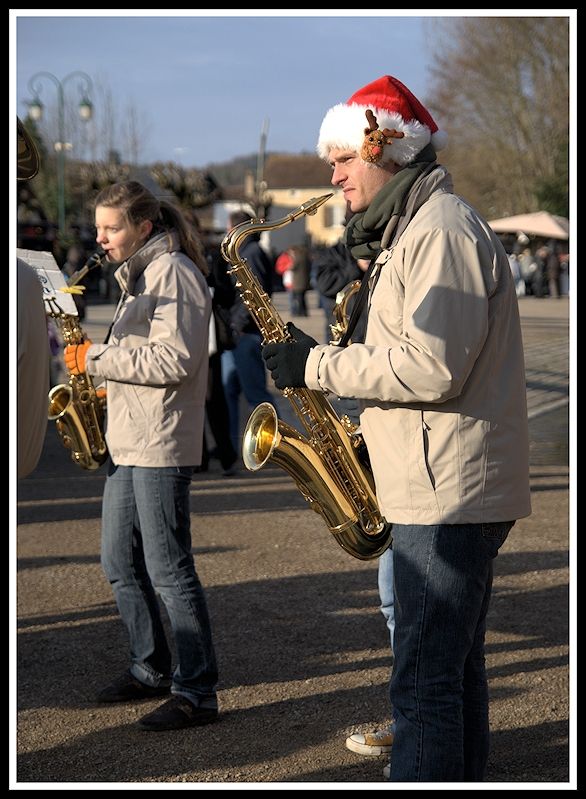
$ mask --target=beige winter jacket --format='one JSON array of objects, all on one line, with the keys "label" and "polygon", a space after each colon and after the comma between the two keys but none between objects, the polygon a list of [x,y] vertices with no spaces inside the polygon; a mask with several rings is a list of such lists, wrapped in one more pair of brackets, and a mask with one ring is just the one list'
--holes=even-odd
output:
[{"label": "beige winter jacket", "polygon": [[118,309],[107,344],[92,344],[87,353],[87,369],[96,384],[106,378],[107,398],[106,440],[114,464],[153,467],[198,465],[201,461],[202,441],[208,368],[208,328],[211,309],[210,294],[204,277],[191,260],[180,251],[177,236],[174,232],[154,237],[116,271],[116,277],[127,297]]},{"label": "beige winter jacket", "polygon": [[17,416],[18,478],[24,477],[31,473],[37,465],[43,448],[47,424],[47,396],[49,389],[49,367],[50,353],[48,337],[46,311],[43,300],[43,289],[36,272],[33,267],[17,258]]},{"label": "beige winter jacket", "polygon": [[362,399],[361,427],[370,455],[380,507],[389,522],[405,524],[472,523],[513,520],[530,514],[527,413],[523,350],[516,294],[506,254],[488,225],[461,199],[442,187],[432,192],[393,247],[380,253],[371,280],[367,330],[364,344],[354,344],[342,350],[334,346],[318,346],[311,350],[304,375],[308,387]]}]

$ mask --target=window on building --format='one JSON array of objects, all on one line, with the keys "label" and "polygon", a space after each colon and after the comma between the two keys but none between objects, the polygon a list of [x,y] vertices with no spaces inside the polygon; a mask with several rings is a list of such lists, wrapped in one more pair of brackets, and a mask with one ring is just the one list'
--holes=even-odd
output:
[{"label": "window on building", "polygon": [[329,228],[343,225],[345,214],[345,208],[341,205],[325,205],[325,216],[324,227]]}]

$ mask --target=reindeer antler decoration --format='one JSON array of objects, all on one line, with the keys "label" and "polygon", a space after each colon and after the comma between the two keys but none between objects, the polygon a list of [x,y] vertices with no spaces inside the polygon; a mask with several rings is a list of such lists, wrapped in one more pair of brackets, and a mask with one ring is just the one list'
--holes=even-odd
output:
[{"label": "reindeer antler decoration", "polygon": [[365,162],[377,163],[382,157],[385,144],[392,144],[393,139],[398,139],[403,138],[405,134],[394,129],[389,129],[379,130],[377,120],[372,110],[368,109],[366,115],[369,127],[364,129],[365,137],[361,150],[360,155]]}]

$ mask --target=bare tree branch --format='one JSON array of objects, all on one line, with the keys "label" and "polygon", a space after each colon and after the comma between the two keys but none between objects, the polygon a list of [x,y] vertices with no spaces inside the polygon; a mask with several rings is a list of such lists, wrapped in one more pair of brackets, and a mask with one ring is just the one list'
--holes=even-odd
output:
[{"label": "bare tree branch", "polygon": [[457,189],[489,216],[510,214],[539,210],[543,185],[558,180],[565,167],[569,137],[569,21],[566,17],[464,17],[441,19],[434,30],[435,65],[432,72],[431,108],[449,134],[449,146],[442,157],[454,175]]}]

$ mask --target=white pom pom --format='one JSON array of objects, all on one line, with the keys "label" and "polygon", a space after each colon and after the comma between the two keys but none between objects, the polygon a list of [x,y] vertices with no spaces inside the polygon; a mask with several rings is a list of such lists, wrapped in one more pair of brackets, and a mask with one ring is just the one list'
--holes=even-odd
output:
[{"label": "white pom pom", "polygon": [[448,134],[444,131],[439,130],[432,134],[431,139],[431,143],[436,151],[443,149],[447,146]]}]

